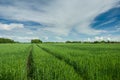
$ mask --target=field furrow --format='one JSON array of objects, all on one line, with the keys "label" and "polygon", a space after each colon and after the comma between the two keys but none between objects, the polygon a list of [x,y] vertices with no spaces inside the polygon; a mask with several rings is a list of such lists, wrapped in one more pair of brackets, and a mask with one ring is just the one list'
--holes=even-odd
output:
[{"label": "field furrow", "polygon": [[[77,70],[84,80],[119,80],[120,78],[120,71],[116,71],[120,69],[120,56],[119,49],[120,51],[120,46],[114,45],[116,46],[111,45],[107,46],[109,45],[94,45],[88,44],[90,45],[84,45],[82,48],[82,45],[79,45],[79,50],[74,49],[70,49],[72,48],[72,46],[74,47],[75,45],[73,46],[74,45],[69,45],[71,48],[64,47],[64,45],[59,47],[59,46],[57,47],[56,45],[52,45],[48,44],[49,45],[40,44],[42,45],[38,45],[48,52],[60,58],[70,65],[73,66],[75,66],[73,67]],[[90,46],[90,50],[89,48]],[[104,48],[106,49],[103,49]]]},{"label": "field furrow", "polygon": [[35,78],[34,74],[35,72],[35,67],[33,57],[33,45],[32,45],[29,51],[28,59],[27,60],[27,65],[26,63],[27,67],[26,70],[27,68],[27,80],[34,80]]},{"label": "field furrow", "polygon": [[57,44],[58,43],[52,44],[46,44],[42,43],[44,44],[0,44],[0,80],[120,80],[120,52],[120,44],[71,44],[65,44],[61,43]]},{"label": "field furrow", "polygon": [[[64,58],[63,56],[57,55],[56,54],[56,53],[49,50],[38,45],[37,44],[38,47],[45,51],[49,54],[51,54],[51,55],[56,57],[58,59],[65,62],[67,64],[72,67],[73,67],[74,71],[80,76],[82,77],[80,71],[77,67],[78,66],[72,63],[74,62],[70,62],[69,58]],[[83,78],[83,80],[84,80],[84,79]]]},{"label": "field furrow", "polygon": [[66,64],[64,60],[61,60],[54,56],[49,53],[41,48],[37,47],[39,46],[34,46],[33,55],[36,67],[36,75],[35,73],[36,77],[36,80],[83,80],[80,75],[77,74],[73,67],[68,64]]}]

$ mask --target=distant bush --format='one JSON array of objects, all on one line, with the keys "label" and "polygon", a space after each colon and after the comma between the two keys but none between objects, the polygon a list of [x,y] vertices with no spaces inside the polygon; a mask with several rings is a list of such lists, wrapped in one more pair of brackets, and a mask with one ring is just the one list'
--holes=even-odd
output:
[{"label": "distant bush", "polygon": [[94,41],[94,43],[120,43],[120,42],[114,41],[108,41],[110,40],[106,41],[102,40],[104,41]]},{"label": "distant bush", "polygon": [[72,41],[72,43],[81,43],[81,41]]},{"label": "distant bush", "polygon": [[94,43],[101,43],[98,41],[94,41]]},{"label": "distant bush", "polygon": [[38,39],[35,39],[31,40],[31,43],[42,43],[42,41]]},{"label": "distant bush", "polygon": [[5,38],[0,38],[0,43],[15,43],[14,40]]},{"label": "distant bush", "polygon": [[83,41],[85,42],[81,42],[84,43],[94,43],[89,41]]},{"label": "distant bush", "polygon": [[64,43],[81,43],[81,41],[67,41]]},{"label": "distant bush", "polygon": [[87,43],[92,44],[95,43],[93,44],[102,43],[120,43],[118,40],[118,42],[116,41],[108,41],[110,40],[106,41],[102,40],[103,41],[93,41],[95,42],[86,41],[80,42],[82,41],[67,41],[64,43]]},{"label": "distant bush", "polygon": [[49,44],[54,44],[59,43],[60,44],[65,42],[44,42],[42,43]]},{"label": "distant bush", "polygon": [[73,43],[71,41],[67,41],[64,43]]}]

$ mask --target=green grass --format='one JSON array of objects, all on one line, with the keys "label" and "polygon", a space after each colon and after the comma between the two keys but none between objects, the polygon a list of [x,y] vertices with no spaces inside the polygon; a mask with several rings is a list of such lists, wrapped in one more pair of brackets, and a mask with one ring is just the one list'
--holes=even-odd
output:
[{"label": "green grass", "polygon": [[26,62],[28,54],[29,46],[31,45],[17,44],[0,44],[0,80],[26,80]]},{"label": "green grass", "polygon": [[64,44],[64,43],[59,44],[55,43],[57,44],[33,44],[33,47],[29,47],[32,45],[30,44],[0,44],[0,80],[120,80],[120,44],[71,44],[73,43],[68,44]]},{"label": "green grass", "polygon": [[35,77],[36,80],[82,80],[82,79],[75,71],[72,66],[69,65],[63,61],[58,59],[54,56],[53,56],[40,48],[41,47],[35,46],[34,45],[33,57],[36,68]]},{"label": "green grass", "polygon": [[53,55],[57,57],[62,59],[63,60],[67,63],[74,67],[75,70],[81,75],[83,79],[88,80],[119,80],[120,78],[120,52],[119,54],[120,50],[120,44],[55,44],[53,45],[39,45],[42,47]]}]

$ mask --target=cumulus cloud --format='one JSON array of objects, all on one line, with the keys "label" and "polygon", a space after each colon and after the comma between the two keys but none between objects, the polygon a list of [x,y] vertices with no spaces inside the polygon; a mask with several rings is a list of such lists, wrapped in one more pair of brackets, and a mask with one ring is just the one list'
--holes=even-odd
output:
[{"label": "cumulus cloud", "polygon": [[22,24],[17,24],[13,23],[9,24],[4,24],[0,23],[0,30],[11,30],[17,28],[17,29],[20,28],[24,28],[24,25]]},{"label": "cumulus cloud", "polygon": [[100,36],[102,37],[96,36],[95,39],[96,41],[100,41],[104,40],[104,37]]},{"label": "cumulus cloud", "polygon": [[106,35],[104,36],[97,36],[90,38],[88,38],[84,41],[91,41],[89,42],[98,41],[104,41],[102,40],[107,41],[109,41],[107,40],[112,41],[120,41],[120,36],[118,35],[114,36],[116,35]]},{"label": "cumulus cloud", "polygon": [[18,40],[29,41],[32,39],[39,39],[39,37],[34,37],[30,36],[32,37],[22,36],[16,36],[16,37]]}]

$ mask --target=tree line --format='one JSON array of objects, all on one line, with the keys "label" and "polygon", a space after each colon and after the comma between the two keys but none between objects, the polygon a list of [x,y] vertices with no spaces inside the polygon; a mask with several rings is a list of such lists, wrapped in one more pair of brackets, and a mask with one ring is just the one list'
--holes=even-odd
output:
[{"label": "tree line", "polygon": [[92,41],[94,42],[86,41],[67,41],[64,43],[120,43],[120,42],[116,41],[108,41],[110,40],[106,41],[102,40],[103,41]]},{"label": "tree line", "polygon": [[[11,39],[5,38],[0,38],[0,43],[20,43],[18,42],[17,42]],[[31,43],[41,43],[43,42],[39,39],[33,39],[32,38]]]},{"label": "tree line", "polygon": [[[120,42],[114,41],[108,41],[110,40],[106,41],[102,40],[104,41],[92,41],[94,42],[86,41],[66,41],[65,43],[96,43],[94,44],[101,43],[120,43]],[[0,38],[0,43],[18,43],[20,42],[15,42],[14,40],[6,38]],[[32,38],[31,43],[63,43],[65,42],[42,42],[42,40],[38,39],[33,39]]]},{"label": "tree line", "polygon": [[15,41],[11,39],[5,38],[0,38],[0,43],[15,43]]},{"label": "tree line", "polygon": [[31,43],[42,43],[42,40],[38,39],[33,39],[32,38]]}]

